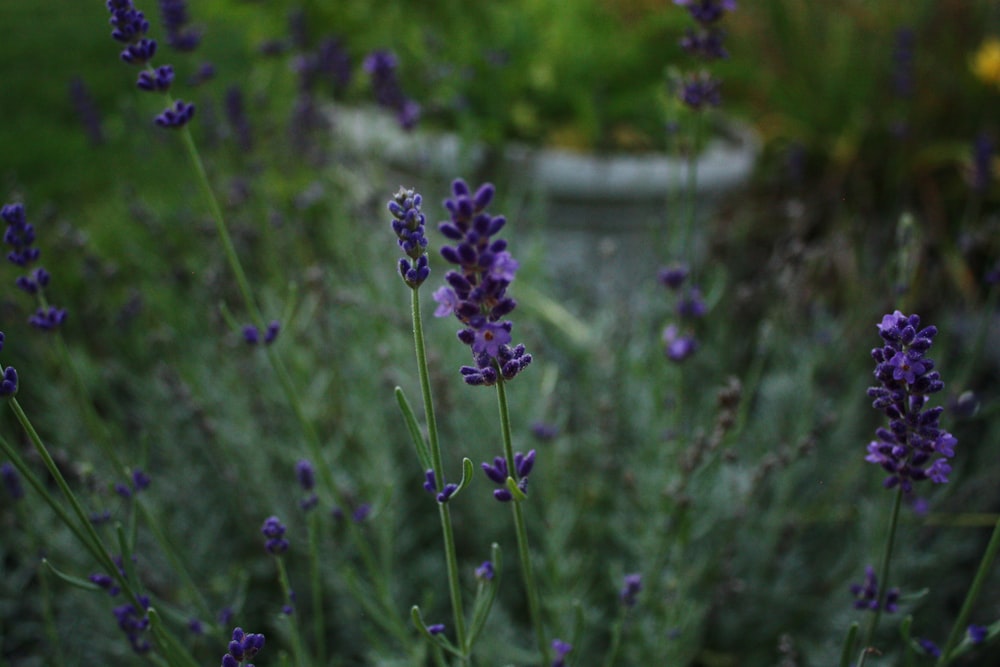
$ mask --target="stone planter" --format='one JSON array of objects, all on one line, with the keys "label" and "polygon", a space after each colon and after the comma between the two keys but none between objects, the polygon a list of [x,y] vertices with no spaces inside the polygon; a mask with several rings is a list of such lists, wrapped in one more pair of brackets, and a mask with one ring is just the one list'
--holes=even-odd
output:
[{"label": "stone planter", "polygon": [[[457,135],[420,130],[405,133],[392,115],[379,110],[337,107],[330,110],[337,147],[345,152],[373,156],[398,170],[404,184],[443,192],[442,185],[458,175],[472,179],[476,173],[513,184],[513,189],[528,193],[529,211],[525,227],[541,231],[551,250],[549,263],[553,277],[585,276],[597,299],[620,298],[636,280],[654,279],[657,266],[667,260],[668,236],[677,225],[680,212],[688,210],[681,195],[687,185],[689,162],[681,157],[643,154],[593,155],[566,150],[513,144],[505,149],[496,164],[485,165],[489,155],[484,146],[464,144]],[[758,137],[749,127],[734,125],[729,139],[712,141],[696,162],[697,217],[703,220],[722,196],[735,191],[748,181],[761,147]],[[517,212],[505,211],[512,218],[518,218]]]}]

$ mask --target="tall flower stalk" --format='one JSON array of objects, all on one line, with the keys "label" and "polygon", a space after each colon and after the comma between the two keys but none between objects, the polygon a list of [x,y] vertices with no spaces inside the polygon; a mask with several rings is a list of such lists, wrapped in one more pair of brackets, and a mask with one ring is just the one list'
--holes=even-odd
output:
[{"label": "tall flower stalk", "polygon": [[898,310],[884,316],[878,326],[883,345],[872,350],[871,354],[876,363],[874,375],[880,384],[869,388],[867,393],[873,400],[873,407],[885,413],[889,420],[888,428],[882,426],[876,430],[876,439],[869,443],[866,461],[878,465],[888,474],[882,485],[896,491],[881,557],[877,580],[870,585],[874,590],[869,608],[874,612],[864,637],[864,648],[857,667],[864,667],[883,610],[888,610],[893,603],[887,599],[892,591],[888,587],[891,561],[902,498],[912,492],[914,484],[927,480],[939,484],[947,483],[951,468],[947,461],[953,456],[957,439],[939,426],[939,418],[943,411],[943,407],[926,408],[929,396],[942,390],[944,386],[932,360],[925,356],[937,334],[937,328],[933,326],[921,327],[920,316],[905,315]]},{"label": "tall flower stalk", "polygon": [[473,193],[462,179],[456,179],[452,185],[452,197],[444,202],[451,219],[438,225],[441,233],[456,245],[441,248],[441,257],[458,268],[447,272],[444,280],[448,283],[433,294],[438,307],[434,314],[439,317],[454,315],[462,325],[456,336],[470,348],[474,365],[461,366],[460,373],[469,386],[496,386],[503,451],[492,463],[483,463],[482,468],[487,477],[499,486],[493,493],[498,501],[511,504],[523,579],[532,623],[543,664],[549,664],[550,646],[546,640],[537,583],[534,574],[522,504],[527,498],[528,476],[534,464],[536,452],[514,453],[505,385],[532,363],[523,343],[511,346],[513,322],[503,319],[516,308],[516,302],[506,294],[519,265],[508,251],[506,239],[495,238],[507,222],[503,216],[493,216],[486,210],[495,195],[495,187],[487,182]]},{"label": "tall flower stalk", "polygon": [[[423,445],[423,436],[415,434],[414,439],[421,462],[425,468],[425,489],[435,497],[441,524],[456,642],[460,650],[460,662],[467,665],[471,649],[467,636],[454,533],[449,502],[460,489],[460,485],[446,483],[446,478],[430,384],[420,305],[419,288],[431,273],[426,252],[425,217],[421,211],[422,197],[413,190],[401,187],[388,204],[388,209],[393,217],[392,226],[397,236],[399,247],[407,257],[400,258],[398,266],[401,278],[410,289],[414,345],[427,431],[426,449]],[[463,475],[463,482],[467,482],[470,475]],[[472,467],[467,458],[465,467]],[[403,396],[397,387],[398,396]]]}]

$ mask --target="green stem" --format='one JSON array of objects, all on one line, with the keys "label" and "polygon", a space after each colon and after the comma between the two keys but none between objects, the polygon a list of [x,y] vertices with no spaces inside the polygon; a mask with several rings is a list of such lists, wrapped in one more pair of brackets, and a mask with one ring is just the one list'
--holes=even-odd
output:
[{"label": "green stem", "polygon": [[[428,434],[429,446],[432,465],[438,490],[443,489],[445,482],[444,469],[432,396],[423,331],[419,295],[419,290],[414,288],[411,292],[411,302],[414,342]],[[456,642],[463,654],[462,664],[466,664],[472,647],[467,645],[466,629],[455,541],[449,505],[445,502],[438,504],[448,575],[449,587],[455,630]]]},{"label": "green stem", "polygon": [[880,618],[888,587],[891,555],[893,550],[895,536],[897,529],[903,491],[901,484],[896,493],[889,525],[883,549],[878,577],[878,605],[875,610],[866,632],[864,642],[864,650],[859,660],[857,667],[863,667],[873,640]]},{"label": "green stem", "polygon": [[307,525],[309,549],[311,590],[314,640],[316,653],[316,664],[325,665],[326,657],[324,612],[323,614],[323,591],[320,568],[319,538],[320,534],[318,523],[318,512],[312,511],[309,515]]},{"label": "green stem", "polygon": [[292,610],[291,614],[284,615],[290,627],[292,650],[297,667],[303,667],[307,664],[304,660],[304,653],[297,620],[299,611],[295,608],[293,600],[293,593],[282,556],[276,556],[275,561],[278,569],[279,579],[285,600]]},{"label": "green stem", "polygon": [[941,652],[937,665],[941,667],[949,663],[951,658],[956,657],[950,655],[966,628],[969,616],[975,603],[990,572],[992,564],[1000,548],[1000,520],[998,520],[983,556],[979,567],[958,615]]},{"label": "green stem", "polygon": [[[511,502],[522,572],[530,614],[543,664],[547,666],[550,662],[549,646],[546,640],[537,588],[530,553],[526,525],[520,500],[515,497]],[[516,475],[509,414],[504,380],[501,375],[496,384],[502,437],[505,456],[510,475]]]}]

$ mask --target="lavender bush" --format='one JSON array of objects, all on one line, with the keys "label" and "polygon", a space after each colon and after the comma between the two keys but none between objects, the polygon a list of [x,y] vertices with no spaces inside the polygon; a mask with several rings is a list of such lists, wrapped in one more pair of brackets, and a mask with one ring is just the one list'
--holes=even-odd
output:
[{"label": "lavender bush", "polygon": [[[586,288],[589,276],[551,275],[547,247],[504,174],[475,188],[462,179],[400,186],[379,161],[342,155],[302,114],[322,111],[321,82],[351,86],[350,63],[374,77],[372,91],[408,125],[418,116],[386,50],[352,60],[340,40],[317,40],[303,14],[262,66],[298,97],[283,106],[240,91],[223,63],[211,80],[190,49],[211,49],[216,26],[179,1],[141,8],[129,0],[107,0],[104,16],[124,62],[137,66],[139,116],[105,122],[106,141],[136,141],[145,162],[170,164],[170,177],[121,171],[112,214],[82,233],[63,202],[34,201],[30,184],[12,189],[1,211],[9,256],[0,353],[0,534],[0,665],[76,664],[371,665],[952,664],[993,659],[1000,630],[994,569],[1000,529],[994,510],[995,392],[987,382],[989,317],[963,318],[918,290],[922,254],[907,259],[903,292],[884,278],[898,248],[857,262],[866,289],[839,310],[825,301],[801,306],[810,264],[792,252],[763,276],[713,271],[711,246],[684,204],[685,231],[649,239],[676,261],[653,279],[635,274],[632,294],[655,305],[640,313],[612,304],[589,309],[549,296],[558,282]],[[736,3],[699,0],[678,3],[696,24],[680,37],[681,49],[708,63],[728,56],[719,22]],[[715,99],[716,80],[697,72],[678,93],[702,115]],[[977,216],[989,214],[994,186],[977,146],[972,196]],[[277,104],[293,126],[285,133],[269,104]],[[157,37],[177,51],[165,65]],[[111,129],[128,122],[124,140]],[[996,285],[983,302],[995,307]]]}]

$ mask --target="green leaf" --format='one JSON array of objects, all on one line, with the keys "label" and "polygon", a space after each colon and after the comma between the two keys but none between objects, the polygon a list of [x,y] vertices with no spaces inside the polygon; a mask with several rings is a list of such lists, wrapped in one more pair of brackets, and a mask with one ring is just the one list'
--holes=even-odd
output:
[{"label": "green leaf", "polygon": [[433,469],[430,455],[428,445],[418,425],[413,411],[401,388],[397,386],[394,391],[398,403],[414,444],[418,458],[424,470]]},{"label": "green leaf", "polygon": [[63,572],[54,567],[48,559],[42,558],[42,564],[57,577],[66,583],[83,590],[92,591],[99,591],[103,590],[100,586],[89,580],[80,578]]}]

